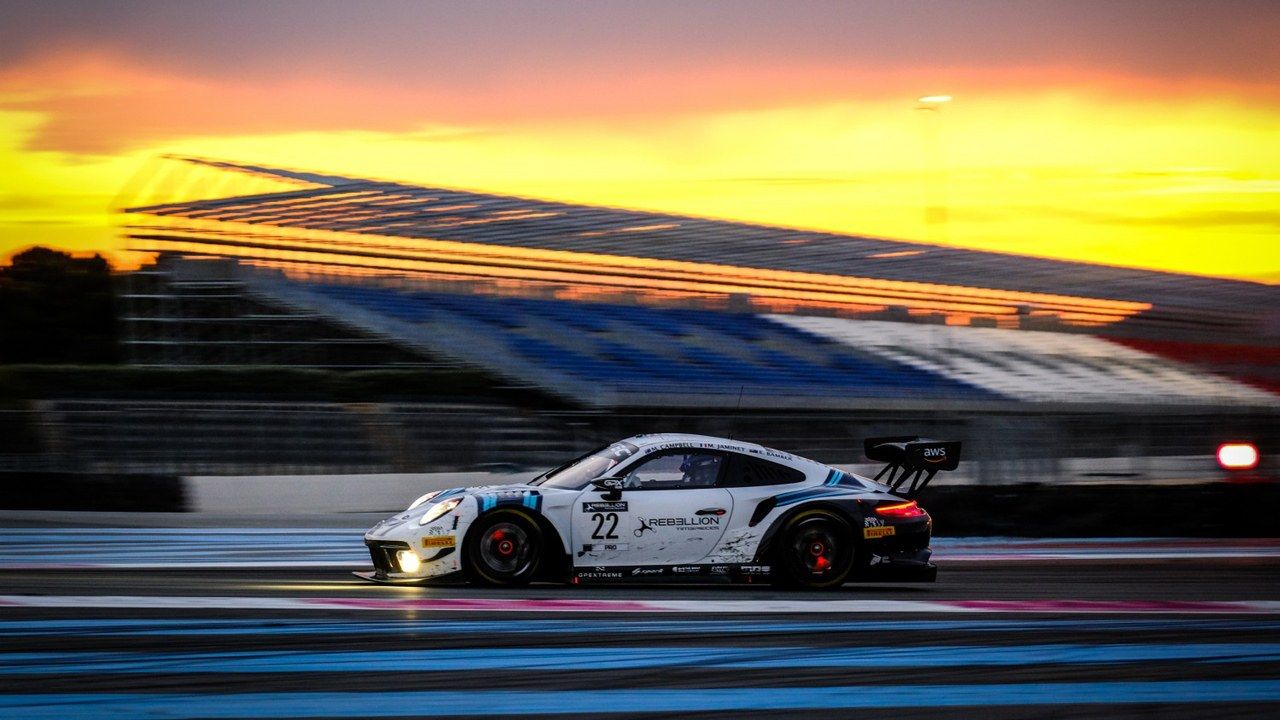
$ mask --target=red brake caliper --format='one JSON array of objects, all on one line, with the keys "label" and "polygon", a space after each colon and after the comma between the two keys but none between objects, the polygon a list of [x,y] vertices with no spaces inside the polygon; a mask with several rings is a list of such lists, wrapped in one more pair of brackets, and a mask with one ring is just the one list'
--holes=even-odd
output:
[{"label": "red brake caliper", "polygon": [[825,570],[830,564],[830,560],[825,556],[826,548],[825,544],[819,541],[815,541],[810,544],[809,549],[810,554],[814,556],[814,565],[816,570]]}]

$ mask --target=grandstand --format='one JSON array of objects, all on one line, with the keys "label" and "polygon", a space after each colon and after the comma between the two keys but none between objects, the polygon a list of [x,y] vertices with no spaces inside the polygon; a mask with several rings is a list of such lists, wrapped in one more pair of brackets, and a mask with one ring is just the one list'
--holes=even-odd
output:
[{"label": "grandstand", "polygon": [[888,361],[897,362],[1025,402],[1061,401],[1133,404],[1197,404],[1209,400],[1216,403],[1267,406],[1277,399],[1272,393],[1215,374],[1202,372],[1177,362],[1112,341],[1084,335],[1030,331],[1012,332],[992,329],[939,327],[829,318],[774,315],[772,320],[861,349]]},{"label": "grandstand", "polygon": [[[168,163],[180,173],[142,178],[148,204],[134,204],[122,215],[130,249],[158,253],[161,261],[134,274],[127,300],[131,355],[138,364],[285,364],[322,367],[461,366],[482,369],[498,382],[533,387],[583,407],[758,407],[842,410],[878,407],[977,407],[1029,403],[1269,408],[1276,403],[1269,381],[1275,350],[1276,287],[1251,283],[1058,261],[664,214],[585,206],[179,157]],[[194,197],[153,202],[175,183],[193,191]]]}]

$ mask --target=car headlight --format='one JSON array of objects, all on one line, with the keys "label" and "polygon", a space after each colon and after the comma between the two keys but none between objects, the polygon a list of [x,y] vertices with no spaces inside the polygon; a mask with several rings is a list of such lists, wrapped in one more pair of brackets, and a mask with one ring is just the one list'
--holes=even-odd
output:
[{"label": "car headlight", "polygon": [[425,525],[437,519],[456,508],[462,501],[462,497],[456,497],[442,502],[435,505],[426,512],[419,520],[419,525]]},{"label": "car headlight", "polygon": [[417,574],[421,567],[421,562],[417,555],[411,550],[402,550],[397,552],[397,558],[401,571],[408,574]]},{"label": "car headlight", "polygon": [[429,500],[440,494],[440,489],[423,495],[418,498],[408,507],[406,511],[411,511],[420,506]]}]

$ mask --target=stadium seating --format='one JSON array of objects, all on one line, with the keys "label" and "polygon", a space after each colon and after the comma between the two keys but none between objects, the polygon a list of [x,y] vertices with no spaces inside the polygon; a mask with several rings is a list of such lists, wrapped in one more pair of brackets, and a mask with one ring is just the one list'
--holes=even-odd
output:
[{"label": "stadium seating", "polygon": [[480,353],[460,344],[436,349],[471,363],[489,367],[499,374],[527,376],[536,381],[552,375],[560,381],[623,394],[704,396],[813,397],[997,399],[995,395],[961,379],[955,379],[896,360],[867,354],[808,332],[752,314],[522,298],[407,291],[368,286],[307,283],[305,291],[439,333],[439,337],[470,337],[490,351]]},{"label": "stadium seating", "polygon": [[889,361],[898,362],[1020,400],[1035,402],[1069,402],[1179,404],[1250,404],[1274,406],[1280,398],[1222,376],[1097,337],[1075,334],[911,324],[788,315],[771,315],[774,321],[861,349]]},{"label": "stadium seating", "polygon": [[1215,343],[1202,343],[1124,338],[1110,340],[1134,349],[1199,367],[1207,371],[1227,376],[1274,393],[1280,393],[1280,346],[1251,346]]},{"label": "stadium seating", "polygon": [[380,317],[400,324],[381,328],[381,333],[413,338],[428,353],[489,370],[497,376],[543,388],[589,404],[727,406],[741,399],[745,406],[856,407],[860,399],[978,400],[1059,403],[1274,406],[1279,398],[1265,390],[1156,354],[1084,334],[961,327],[780,314],[771,315],[399,289],[365,284],[290,282],[292,302],[313,298],[312,309],[367,324]]}]

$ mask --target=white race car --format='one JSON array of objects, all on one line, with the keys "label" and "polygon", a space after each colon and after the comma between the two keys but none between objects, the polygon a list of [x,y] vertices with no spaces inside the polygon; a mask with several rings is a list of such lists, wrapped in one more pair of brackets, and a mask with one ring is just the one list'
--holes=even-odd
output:
[{"label": "white race car", "polygon": [[903,437],[869,439],[865,442],[867,457],[888,463],[875,481],[784,452],[734,440],[687,434],[651,434],[632,437],[587,453],[524,484],[449,489],[422,495],[405,511],[374,526],[364,536],[376,569],[357,575],[380,583],[462,579],[481,584],[511,586],[538,580],[577,583],[604,581],[770,581],[820,589],[854,580],[934,581],[937,569],[930,561],[931,517],[911,499],[938,471],[956,468],[961,444]]}]

